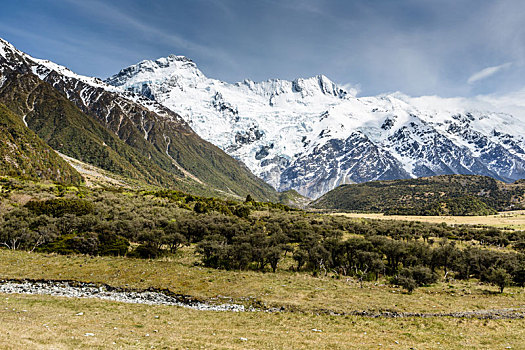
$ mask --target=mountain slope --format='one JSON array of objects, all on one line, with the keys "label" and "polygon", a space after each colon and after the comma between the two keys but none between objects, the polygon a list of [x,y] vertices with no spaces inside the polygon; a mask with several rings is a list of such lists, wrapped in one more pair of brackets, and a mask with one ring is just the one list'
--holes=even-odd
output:
[{"label": "mountain slope", "polygon": [[33,179],[45,179],[67,184],[79,184],[82,180],[81,175],[64,161],[61,157],[44,142],[32,131],[25,126],[20,117],[14,114],[4,105],[0,104],[0,141],[0,175],[16,176]]},{"label": "mountain slope", "polygon": [[[177,183],[177,178],[171,174],[161,169],[148,159],[132,149],[112,133],[107,130],[95,120],[85,115],[70,101],[65,98],[49,85],[30,73],[12,72],[7,80],[0,90],[0,101],[18,114],[24,116],[23,121],[47,143],[56,150],[66,155],[97,166],[109,171],[125,176],[140,179],[155,185],[173,185]],[[21,100],[30,103],[20,103]]]},{"label": "mountain slope", "polygon": [[0,99],[25,118],[31,128],[36,128],[48,142],[65,154],[113,172],[145,180],[149,183],[175,187],[185,190],[244,197],[249,193],[261,200],[277,199],[276,191],[253,175],[244,165],[233,159],[217,147],[203,140],[175,113],[160,105],[135,94],[127,93],[106,84],[98,79],[77,75],[66,68],[44,60],[35,59],[17,50],[7,42],[1,41],[0,63],[2,80]]},{"label": "mountain slope", "polygon": [[185,57],[172,55],[153,61],[144,61],[124,69],[105,81],[110,84],[144,96],[153,101],[159,102],[182,116],[201,137],[217,145],[234,157],[241,160],[256,174],[279,190],[295,189],[303,195],[315,198],[340,184],[385,179],[407,178],[445,174],[476,174],[485,175],[509,182],[525,177],[525,124],[509,114],[488,112],[465,106],[451,104],[444,100],[431,104],[423,99],[413,99],[398,93],[373,97],[359,97],[334,83],[322,75],[307,79],[297,79],[293,81],[273,80],[258,83],[248,80],[231,84],[206,77],[191,60]]},{"label": "mountain slope", "polygon": [[381,212],[389,214],[424,215],[482,215],[491,214],[497,211],[519,209],[525,208],[525,185],[523,181],[507,184],[486,176],[464,175],[444,175],[432,177],[404,180],[382,181],[377,181],[359,184],[343,185],[332,190],[309,205],[314,208],[372,212]]}]

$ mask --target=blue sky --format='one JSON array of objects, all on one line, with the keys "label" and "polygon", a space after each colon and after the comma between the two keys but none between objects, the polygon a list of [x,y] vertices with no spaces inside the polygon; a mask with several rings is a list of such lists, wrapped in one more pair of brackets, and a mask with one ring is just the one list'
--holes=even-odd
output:
[{"label": "blue sky", "polygon": [[207,76],[231,82],[247,78],[257,81],[273,78],[291,79],[323,74],[340,84],[358,86],[362,95],[399,91],[412,95],[469,96],[480,94],[502,94],[523,88],[525,84],[525,1],[519,0],[291,0],[112,0],[20,0],[3,2],[0,14],[0,36],[37,58],[46,58],[67,66],[77,73],[104,78],[143,59],[153,59],[174,53],[192,58]]}]

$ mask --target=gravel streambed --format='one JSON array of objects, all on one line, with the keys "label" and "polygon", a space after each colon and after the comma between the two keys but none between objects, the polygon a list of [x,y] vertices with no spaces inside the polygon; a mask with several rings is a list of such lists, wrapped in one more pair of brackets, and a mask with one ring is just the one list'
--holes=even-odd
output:
[{"label": "gravel streambed", "polygon": [[[0,280],[0,293],[11,294],[22,294],[47,295],[74,298],[91,298],[137,304],[177,306],[202,311],[255,312],[292,312],[306,313],[296,308],[268,308],[260,303],[255,303],[256,307],[231,302],[223,303],[221,301],[232,299],[225,297],[213,298],[209,300],[200,300],[191,296],[173,293],[167,289],[161,289],[151,288],[144,290],[129,289],[100,284],[89,283],[74,281],[46,280]],[[377,312],[365,311],[352,311],[340,313],[329,310],[319,310],[314,314],[326,314],[334,316],[356,316],[374,318],[425,318],[440,317],[463,318],[492,319],[525,319],[525,307],[517,308],[494,309],[440,313],[427,313],[384,311]],[[254,303],[254,300],[247,300],[248,305]]]},{"label": "gravel streambed", "polygon": [[362,316],[365,317],[377,318],[381,317],[386,318],[426,318],[439,317],[462,318],[491,319],[525,319],[525,308],[506,308],[504,309],[493,309],[470,311],[451,312],[439,313],[426,313],[404,312],[386,312],[372,313],[365,311],[358,311],[350,312],[344,315]]},{"label": "gravel streambed", "polygon": [[175,294],[167,290],[158,290],[153,288],[145,290],[134,290],[74,281],[30,280],[0,280],[0,293],[11,294],[22,294],[45,295],[73,298],[93,298],[128,303],[154,305],[167,305],[176,306],[205,311],[224,311],[235,312],[258,311],[256,308],[243,306],[245,305],[230,303],[211,303],[199,300],[190,296]]}]

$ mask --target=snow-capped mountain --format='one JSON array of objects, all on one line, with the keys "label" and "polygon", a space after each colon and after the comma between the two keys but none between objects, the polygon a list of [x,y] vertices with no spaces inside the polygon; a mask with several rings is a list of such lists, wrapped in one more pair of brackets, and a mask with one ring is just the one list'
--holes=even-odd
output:
[{"label": "snow-capped mountain", "polygon": [[53,62],[35,58],[17,49],[11,44],[0,38],[0,101],[21,118],[25,125],[34,131],[55,149],[66,155],[123,175],[144,180],[149,183],[189,190],[243,198],[250,194],[262,200],[276,200],[277,194],[273,188],[254,175],[242,164],[212,144],[200,138],[178,114],[158,103],[141,95],[108,84],[97,78],[83,76]]},{"label": "snow-capped mountain", "polygon": [[343,183],[405,178],[457,173],[487,175],[505,181],[511,181],[525,177],[525,123],[513,115],[475,106],[457,99],[413,98],[397,93],[372,97],[357,97],[354,91],[348,91],[322,75],[306,79],[255,82],[248,80],[233,84],[206,77],[189,58],[172,55],[153,61],[146,60],[124,69],[105,81],[109,84],[140,94],[165,106],[181,115],[200,136],[218,146],[234,157],[241,160],[256,174],[280,191],[294,189],[303,195],[315,198]]}]

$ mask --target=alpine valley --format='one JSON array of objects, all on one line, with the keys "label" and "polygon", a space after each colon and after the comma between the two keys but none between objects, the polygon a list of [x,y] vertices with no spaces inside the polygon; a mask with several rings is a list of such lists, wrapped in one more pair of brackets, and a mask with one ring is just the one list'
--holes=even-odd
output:
[{"label": "alpine valley", "polygon": [[525,123],[516,116],[502,111],[490,96],[483,96],[469,100],[432,97],[412,98],[399,93],[368,97],[357,97],[356,91],[339,86],[322,75],[304,79],[255,82],[248,80],[233,84],[206,77],[192,60],[182,56],[171,55],[154,61],[147,60],[124,69],[106,80],[107,84],[137,94],[162,105],[181,116],[204,139],[216,145],[248,166],[252,172],[280,191],[293,189],[307,197],[316,198],[341,184],[453,174],[473,174],[489,176],[509,183],[525,177]]}]

